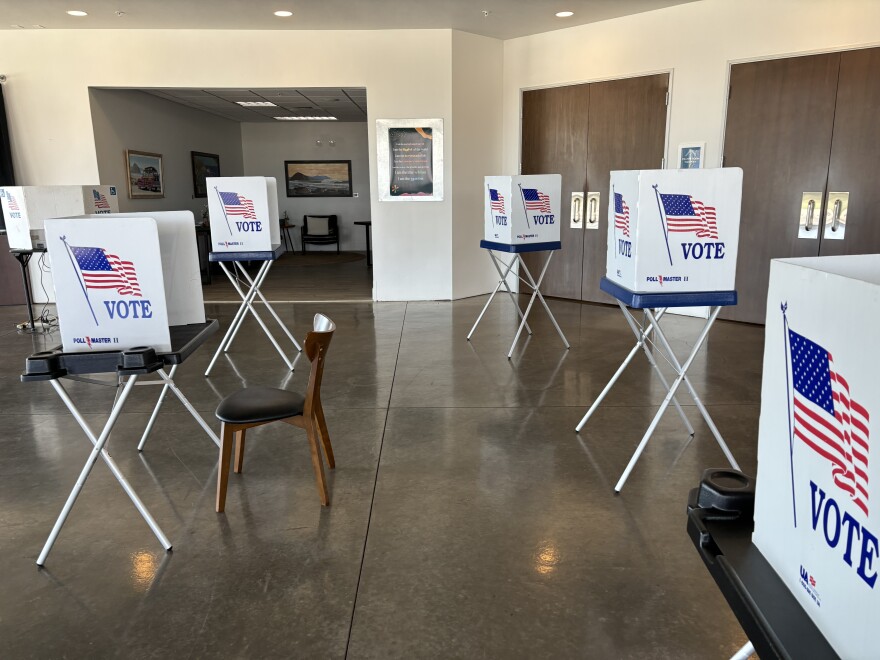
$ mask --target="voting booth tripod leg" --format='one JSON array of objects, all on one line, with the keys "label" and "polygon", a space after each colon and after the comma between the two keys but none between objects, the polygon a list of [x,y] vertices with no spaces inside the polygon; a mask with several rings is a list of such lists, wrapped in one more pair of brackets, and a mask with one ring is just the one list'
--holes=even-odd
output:
[{"label": "voting booth tripod leg", "polygon": [[[648,337],[666,310],[661,310],[653,321],[643,326],[638,324],[624,304],[618,300],[618,304],[637,339],[637,342],[581,420],[576,427],[576,432],[580,432],[592,415],[602,402],[639,350],[643,349],[651,366],[655,369],[665,389],[669,391],[669,386],[647,346]],[[673,397],[674,404],[690,435],[694,435],[694,430],[675,397]]]},{"label": "voting booth tripod leg", "polygon": [[176,385],[174,381],[174,376],[179,365],[174,364],[168,374],[161,368],[157,373],[163,382],[139,383],[154,385],[162,384],[162,391],[140,441],[137,447],[138,451],[142,452],[154,425],[169,389],[173,392],[191,415],[199,424],[216,445],[220,447],[220,440],[214,431],[210,428],[202,417]]},{"label": "voting booth tripod leg", "polygon": [[729,660],[747,660],[755,653],[755,649],[752,643],[749,641],[734,654]]},{"label": "voting booth tripod leg", "polygon": [[[504,286],[513,304],[517,311],[519,318],[523,319],[523,313],[514,294],[507,283],[507,278],[513,267],[518,262],[516,256],[507,264],[502,263],[506,267],[503,273],[499,265],[499,261],[492,250],[488,250],[490,256],[494,266],[500,277],[499,282],[490,296],[479,315],[475,323],[466,338],[469,342],[490,304],[501,287]],[[526,329],[529,334],[533,334],[530,328],[526,323]]]},{"label": "voting booth tripod leg", "polygon": [[[653,322],[657,336],[674,368],[677,372],[681,373],[684,382],[699,411],[729,462],[734,469],[739,470],[739,466],[701,400],[675,356],[667,339],[659,326],[658,320],[653,317],[651,310],[646,310],[647,317]],[[707,322],[707,332],[721,307],[717,307],[715,312],[711,315],[712,321]],[[693,429],[690,434],[693,435]]]},{"label": "voting booth tripod leg", "polygon": [[[264,332],[287,365],[291,371],[293,366],[265,323],[254,308],[253,303],[256,296],[261,294],[260,289],[273,262],[266,261],[253,280],[248,276],[244,267],[238,262],[234,262],[234,266],[243,273],[250,284],[250,288],[247,295],[243,294],[235,278],[230,276],[230,280],[240,296],[246,299],[245,305],[247,310],[238,320],[238,324],[233,327],[222,351],[227,352],[231,346],[246,317],[246,312],[249,311],[259,323]],[[274,310],[269,309],[274,315]]]},{"label": "voting booth tripod leg", "polygon": [[540,287],[555,251],[548,251],[548,255],[540,274],[536,283],[529,270],[521,256],[517,255],[520,266],[523,270],[527,279],[526,284],[532,288],[533,292],[526,310],[523,316],[522,322],[518,330],[508,355],[509,360],[512,356],[514,347],[518,340],[534,302],[536,297],[540,301],[561,339],[566,349],[570,349],[570,345],[540,291]]},{"label": "voting booth tripod leg", "polygon": [[[257,295],[281,328],[299,352],[302,352],[302,348],[290,331],[280,318],[263,294],[258,286],[256,290]],[[255,280],[252,280],[247,272],[243,267],[238,266],[245,278],[251,286],[254,286]],[[230,344],[234,341],[238,328],[230,340]]]},{"label": "voting booth tripod leg", "polygon": [[106,443],[128,397],[138,379],[137,374],[129,377],[101,432],[97,438],[76,407],[63,386],[57,379],[50,381],[54,388],[92,444],[93,448],[36,562],[38,566],[43,566],[72,508],[99,456],[103,459],[114,476],[165,549],[170,550],[172,546],[170,542],[126,479],[111,456],[105,450]]},{"label": "voting booth tripod leg", "polygon": [[[620,492],[640,456],[675,394],[685,377],[687,372],[707,337],[710,329],[722,307],[715,307],[693,346],[692,351],[683,364],[679,373],[675,379],[624,471],[614,488],[615,492]],[[660,333],[653,315],[649,313],[652,324],[659,337]]]}]

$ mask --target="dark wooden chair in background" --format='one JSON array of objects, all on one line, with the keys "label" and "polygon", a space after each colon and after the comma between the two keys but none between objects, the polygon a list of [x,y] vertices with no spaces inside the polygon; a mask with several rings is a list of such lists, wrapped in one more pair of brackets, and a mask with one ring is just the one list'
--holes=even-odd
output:
[{"label": "dark wooden chair in background", "polygon": [[305,351],[311,362],[310,376],[305,396],[286,390],[264,387],[250,387],[237,391],[223,399],[214,413],[222,423],[220,456],[216,505],[217,512],[224,512],[234,435],[236,441],[234,467],[236,473],[242,473],[246,430],[269,423],[281,421],[304,429],[310,446],[311,458],[321,502],[325,506],[330,503],[324,472],[321,445],[324,451],[329,469],[335,468],[335,460],[322,408],[320,390],[326,354],[336,326],[329,318],[321,314],[316,314],[313,323],[313,330],[308,333],[304,343]]},{"label": "dark wooden chair in background", "polygon": [[301,229],[302,252],[306,252],[305,244],[336,244],[337,248],[337,253],[339,253],[339,243],[338,220],[336,215],[326,215],[322,216],[312,215],[305,215],[303,218],[303,225]]}]

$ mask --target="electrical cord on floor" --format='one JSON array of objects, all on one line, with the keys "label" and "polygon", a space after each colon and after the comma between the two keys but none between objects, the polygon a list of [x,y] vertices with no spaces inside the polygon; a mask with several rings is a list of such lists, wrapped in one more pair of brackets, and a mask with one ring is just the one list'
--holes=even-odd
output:
[{"label": "electrical cord on floor", "polygon": [[34,319],[34,327],[29,327],[29,322],[18,323],[17,327],[20,334],[46,334],[52,332],[58,325],[58,321],[57,316],[50,313],[49,308],[49,295],[44,282],[44,275],[51,272],[51,268],[46,261],[46,253],[42,253],[37,263],[40,274],[39,283],[44,296],[44,301],[38,316]]}]

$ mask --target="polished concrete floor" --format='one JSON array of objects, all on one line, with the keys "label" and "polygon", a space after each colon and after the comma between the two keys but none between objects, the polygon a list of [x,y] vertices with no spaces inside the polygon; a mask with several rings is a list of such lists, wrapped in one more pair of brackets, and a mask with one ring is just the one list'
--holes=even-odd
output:
[{"label": "polished concrete floor", "polygon": [[[582,434],[573,428],[631,346],[631,334],[617,308],[550,301],[572,347],[566,352],[540,309],[532,316],[533,335],[506,360],[516,318],[509,301],[495,301],[471,343],[464,339],[486,297],[448,303],[301,303],[276,306],[297,336],[304,336],[316,311],[338,322],[324,377],[324,402],[338,467],[329,474],[332,505],[320,507],[303,433],[281,424],[250,432],[244,474],[231,476],[225,515],[213,512],[218,450],[175,400],[169,399],[143,455],[134,448],[158,389],[137,388],[110,442],[111,453],[173,542],[173,552],[165,553],[102,462],[93,471],[43,570],[34,562],[91,447],[48,383],[19,383],[26,355],[58,341],[57,336],[22,336],[12,328],[23,308],[0,308],[2,420],[0,443],[0,657],[21,658],[726,658],[746,640],[684,531],[686,497],[705,467],[725,465],[724,458],[692,404],[684,406],[697,434],[690,440],[676,415],[667,413],[620,496],[611,491],[664,392],[642,357],[637,358]],[[719,322],[690,374],[744,470],[755,470],[763,328]],[[178,384],[208,420],[222,396],[248,384],[303,388],[308,372],[304,356],[290,376],[252,319],[207,380],[202,374],[220,338],[216,335],[180,368]],[[113,389],[73,382],[69,389],[93,427],[102,424],[113,398]],[[702,321],[670,316],[664,323],[678,351],[688,350]],[[208,302],[206,311],[227,327],[236,307]]]}]

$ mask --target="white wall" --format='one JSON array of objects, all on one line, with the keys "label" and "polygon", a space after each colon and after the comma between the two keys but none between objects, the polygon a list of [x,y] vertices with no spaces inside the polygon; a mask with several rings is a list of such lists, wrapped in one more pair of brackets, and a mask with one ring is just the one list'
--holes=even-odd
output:
[{"label": "white wall", "polygon": [[[452,297],[452,190],[443,202],[419,203],[379,202],[376,186],[375,155],[375,120],[379,118],[443,118],[446,128],[444,177],[452,181],[453,154],[451,30],[322,31],[122,30],[5,30],[0,41],[0,63],[9,80],[4,86],[17,176],[24,185],[81,183],[98,179],[99,171],[89,104],[88,87],[192,87],[205,88],[366,87],[369,95],[368,133],[370,156],[371,213],[374,245],[374,297],[379,300],[447,299]],[[131,53],[148,54],[148,66],[132,66]],[[486,281],[484,291],[495,283]]]},{"label": "white wall", "polygon": [[452,43],[452,97],[453,105],[452,114],[455,128],[452,148],[455,166],[452,172],[453,212],[452,230],[453,284],[453,297],[460,298],[486,293],[486,283],[498,278],[487,252],[478,247],[483,236],[484,218],[483,214],[484,176],[501,174],[502,130],[498,101],[502,93],[503,50],[501,41],[462,32],[454,32]]},{"label": "white wall", "polygon": [[[290,218],[298,227],[292,232],[298,250],[302,216],[306,214],[337,214],[340,233],[340,249],[364,251],[367,245],[364,226],[355,226],[353,222],[370,220],[370,202],[369,137],[368,124],[364,122],[263,122],[242,124],[241,128],[245,175],[274,176],[278,182],[279,212],[287,211]],[[352,168],[352,189],[359,197],[318,197],[314,198],[286,197],[284,160],[350,160]],[[336,250],[336,246],[308,245],[308,251]],[[328,145],[331,139],[336,145]]]},{"label": "white wall", "polygon": [[[201,217],[201,211],[208,201],[204,198],[195,198],[193,194],[191,151],[214,153],[220,156],[221,173],[225,176],[240,176],[242,172],[242,137],[239,123],[200,111],[135,90],[115,90],[93,89],[91,93],[91,111],[100,183],[118,186],[120,211],[191,210],[198,221]],[[161,199],[132,199],[128,198],[127,173],[124,152],[126,148],[161,154],[165,197]]]},{"label": "white wall", "polygon": [[520,161],[520,98],[522,89],[639,75],[657,71],[673,70],[667,162],[674,162],[678,143],[707,140],[707,166],[720,165],[729,62],[880,44],[880,2],[869,0],[704,0],[665,9],[504,42],[504,173],[515,174]]}]

